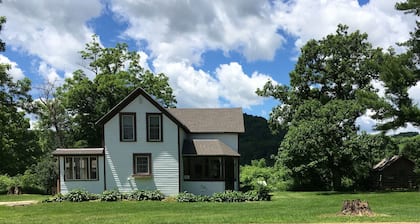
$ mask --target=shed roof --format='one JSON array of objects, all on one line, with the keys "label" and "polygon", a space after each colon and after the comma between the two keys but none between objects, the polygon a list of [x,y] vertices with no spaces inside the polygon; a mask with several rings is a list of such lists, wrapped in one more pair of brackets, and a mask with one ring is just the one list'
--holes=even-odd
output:
[{"label": "shed roof", "polygon": [[104,151],[104,148],[59,148],[52,152],[52,154],[56,156],[65,155],[103,155]]},{"label": "shed roof", "polygon": [[377,171],[381,171],[388,167],[400,159],[404,159],[414,164],[415,163],[410,160],[398,155],[395,155],[389,158],[385,158],[375,165],[374,164],[373,170]]},{"label": "shed roof", "polygon": [[175,108],[171,108],[167,110],[182,123],[188,128],[191,133],[243,133],[245,132],[242,108],[201,108],[197,109],[189,108],[183,109]]},{"label": "shed roof", "polygon": [[233,150],[233,149],[217,139],[194,139],[192,140],[186,140],[184,141],[183,150],[183,155],[186,156],[230,156],[239,157],[240,155],[239,153]]}]

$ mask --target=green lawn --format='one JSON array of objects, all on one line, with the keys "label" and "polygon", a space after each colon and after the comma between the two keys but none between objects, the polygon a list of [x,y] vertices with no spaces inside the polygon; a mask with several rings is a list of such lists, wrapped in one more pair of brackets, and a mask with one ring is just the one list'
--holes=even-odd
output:
[{"label": "green lawn", "polygon": [[21,195],[0,195],[0,202],[17,201],[21,201],[34,200],[41,201],[49,197],[44,195],[28,194],[23,194]]},{"label": "green lawn", "polygon": [[[128,201],[120,202],[46,203],[20,207],[12,207],[0,206],[0,223],[120,223],[262,223],[321,222],[392,222],[397,221],[420,222],[420,192],[410,192],[347,194],[313,193],[306,192],[302,193],[284,192],[279,192],[274,195],[272,202],[221,203],[188,203],[166,202],[136,202]],[[377,215],[373,217],[345,217],[336,215],[345,199],[357,199],[368,200],[372,209]]]}]

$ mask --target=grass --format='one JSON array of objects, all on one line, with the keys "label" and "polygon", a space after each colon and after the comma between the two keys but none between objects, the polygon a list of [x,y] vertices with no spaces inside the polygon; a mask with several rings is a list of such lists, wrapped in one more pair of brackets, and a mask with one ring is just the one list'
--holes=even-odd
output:
[{"label": "grass", "polygon": [[23,201],[32,200],[41,201],[49,197],[44,195],[30,194],[23,194],[21,195],[0,195],[0,202],[17,201]]},{"label": "grass", "polygon": [[[221,203],[188,203],[166,202],[154,202],[150,201],[140,202],[125,201],[121,202],[46,203],[20,207],[12,207],[0,206],[0,223],[126,223],[290,223],[295,222],[304,223],[315,222],[319,223],[334,222],[420,222],[420,192],[367,193],[349,194],[313,192],[276,192],[271,202]],[[367,200],[376,215],[371,217],[356,217],[336,216],[341,208],[342,202],[347,199],[358,199]],[[4,200],[2,195],[0,200]]]}]

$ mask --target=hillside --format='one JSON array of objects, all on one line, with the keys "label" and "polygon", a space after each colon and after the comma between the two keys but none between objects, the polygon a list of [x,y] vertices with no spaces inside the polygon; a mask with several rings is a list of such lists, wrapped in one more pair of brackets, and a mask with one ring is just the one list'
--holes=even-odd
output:
[{"label": "hillside", "polygon": [[241,154],[240,163],[241,165],[250,164],[252,160],[258,159],[265,158],[267,162],[267,165],[272,165],[274,161],[271,159],[271,155],[277,155],[279,145],[283,138],[285,131],[273,136],[268,126],[267,120],[265,118],[246,114],[244,114],[245,133],[239,135],[239,153]]}]

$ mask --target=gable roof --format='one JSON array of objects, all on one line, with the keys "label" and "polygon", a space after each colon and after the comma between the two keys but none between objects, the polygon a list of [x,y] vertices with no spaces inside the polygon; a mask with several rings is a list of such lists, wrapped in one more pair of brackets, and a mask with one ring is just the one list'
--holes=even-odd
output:
[{"label": "gable roof", "polygon": [[408,161],[414,165],[414,162],[410,160],[398,155],[395,155],[389,158],[385,158],[378,163],[373,167],[373,170],[377,171],[381,171],[388,167],[397,161],[401,159]]},{"label": "gable roof", "polygon": [[203,109],[187,109],[171,108],[167,110],[181,122],[189,129],[191,133],[243,133],[245,132],[242,108],[225,108]]},{"label": "gable roof", "polygon": [[238,153],[228,146],[219,140],[217,139],[195,139],[191,140],[184,140],[183,150],[182,151],[184,156],[231,156],[240,157],[239,153]]},{"label": "gable roof", "polygon": [[94,124],[103,126],[108,121],[117,114],[125,107],[140,95],[144,97],[157,108],[170,119],[179,126],[183,128],[184,130],[188,131],[187,127],[183,124],[154,99],[141,88],[138,88],[133,91],[119,103],[115,106],[107,113],[98,120],[98,121]]},{"label": "gable roof", "polygon": [[126,106],[140,95],[144,97],[164,114],[175,123],[186,131],[192,133],[241,133],[245,132],[242,109],[240,108],[225,108],[203,109],[191,109],[165,108],[161,105],[141,88],[138,88],[133,91],[119,103],[115,106],[107,113],[98,120],[95,124],[103,126],[107,122],[122,110]]}]

